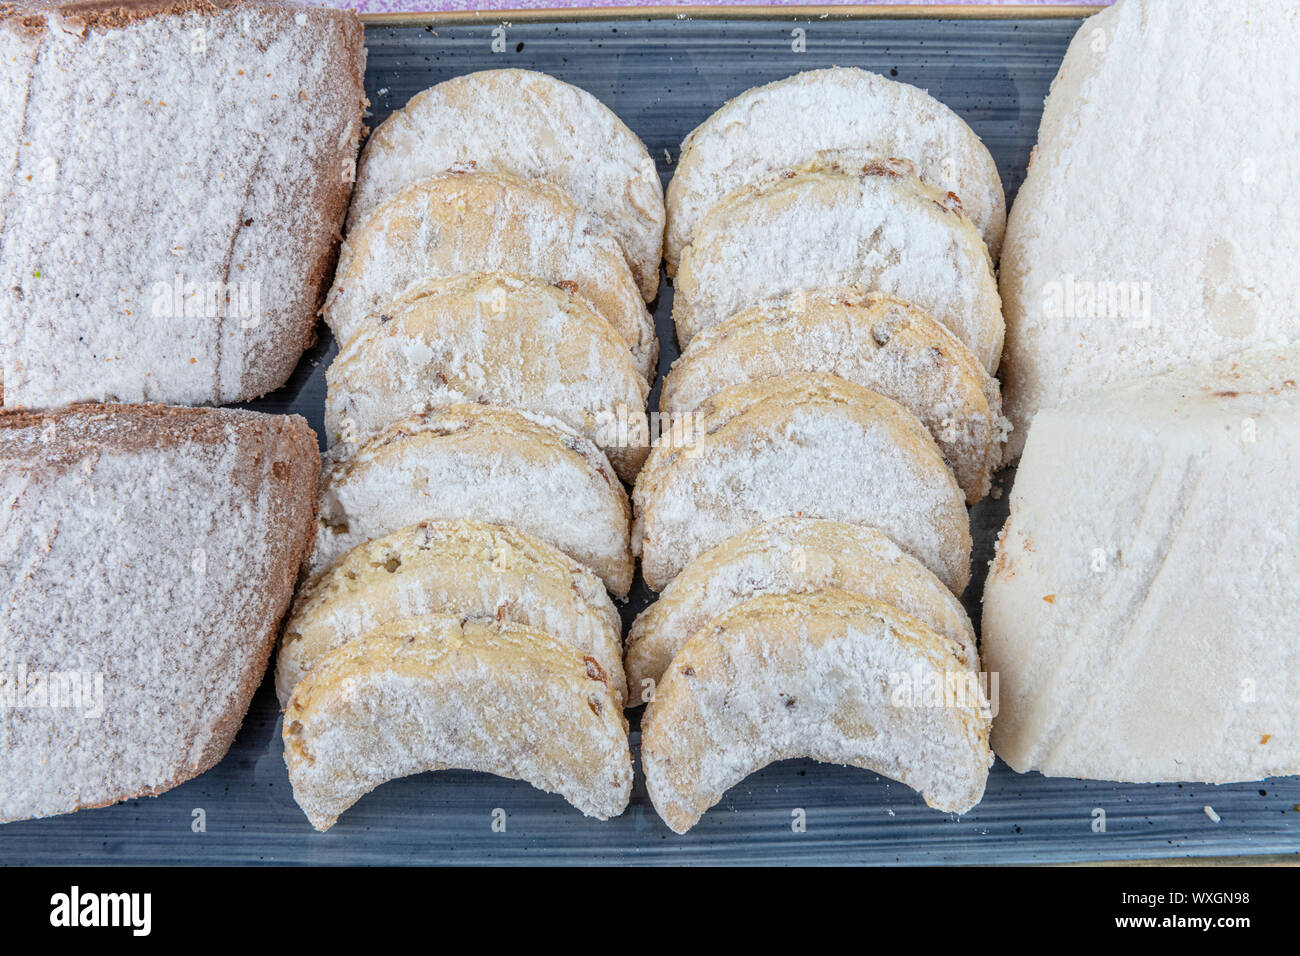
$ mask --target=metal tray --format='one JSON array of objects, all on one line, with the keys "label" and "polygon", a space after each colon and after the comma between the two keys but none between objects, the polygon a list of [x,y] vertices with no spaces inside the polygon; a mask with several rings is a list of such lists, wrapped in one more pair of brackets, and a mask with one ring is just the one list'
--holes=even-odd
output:
[{"label": "metal tray", "polygon": [[[981,805],[961,818],[929,810],[911,790],[860,770],[796,761],[770,766],[737,786],[686,836],[672,835],[650,807],[639,772],[632,804],[623,817],[604,823],[586,819],[560,799],[518,782],[452,770],[393,781],[361,800],[327,835],[314,833],[292,799],[279,741],[279,715],[269,678],[258,692],[235,746],[218,768],[161,796],[57,818],[0,826],[0,863],[188,864],[581,863],[1008,863],[1300,853],[1300,778],[1219,787],[1195,785],[1128,786],[1017,775],[998,762]],[[857,65],[926,88],[969,120],[996,157],[1010,200],[1023,178],[1047,89],[1079,20],[1072,18],[855,18],[828,11],[828,16],[733,20],[596,18],[503,23],[500,15],[368,27],[367,90],[375,124],[418,91],[456,74],[511,65],[542,70],[582,86],[613,108],[646,143],[666,184],[682,138],[725,100],[747,88],[803,70],[831,65]],[[285,388],[249,407],[302,414],[322,433],[324,370],[336,349],[322,325],[322,337]],[[977,624],[986,565],[1007,509],[1006,494],[973,508],[975,574],[965,602]],[[670,318],[672,290],[665,281],[655,308],[664,371],[677,356]],[[650,597],[639,581],[624,614],[629,620]],[[792,831],[792,810],[806,811],[806,833]],[[493,53],[493,32],[504,25],[505,52]],[[206,833],[191,829],[197,807],[206,811]],[[497,809],[507,812],[505,833],[491,827]],[[1096,809],[1105,811],[1105,832],[1095,831]],[[802,30],[806,52],[794,52],[796,30]],[[1217,824],[1202,810],[1208,805],[1221,817]]]}]

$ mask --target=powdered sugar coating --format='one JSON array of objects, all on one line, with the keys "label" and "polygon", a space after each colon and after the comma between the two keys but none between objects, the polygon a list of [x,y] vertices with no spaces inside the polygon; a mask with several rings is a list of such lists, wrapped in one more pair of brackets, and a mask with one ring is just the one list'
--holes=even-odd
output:
[{"label": "powdered sugar coating", "polygon": [[710,208],[730,192],[783,168],[800,166],[820,151],[854,149],[914,162],[924,180],[940,190],[957,194],[996,261],[1005,225],[1005,201],[996,164],[976,134],[953,111],[918,88],[855,68],[833,68],[805,72],[744,92],[724,105],[685,139],[668,195],[669,218],[664,255],[672,275],[681,252]]},{"label": "powdered sugar coating", "polygon": [[74,401],[157,401],[181,404],[228,403],[255,398],[282,385],[310,342],[347,201],[362,125],[364,51],[361,26],[353,13],[258,0],[230,5],[168,0],[139,8],[79,4],[7,6],[0,13],[0,136],[7,145],[0,161],[0,383],[5,407],[49,408]]},{"label": "powdered sugar coating", "polygon": [[768,593],[803,593],[832,587],[884,602],[911,616],[954,643],[962,663],[978,670],[979,657],[973,629],[959,601],[935,576],[876,529],[847,523],[800,518],[782,518],[759,526],[726,541],[695,558],[664,590],[659,599],[637,617],[629,633],[625,657],[630,706],[640,704],[688,639],[717,616],[758,595]]},{"label": "powdered sugar coating", "polygon": [[1002,675],[995,748],[1013,769],[1055,776],[1136,782],[1185,781],[1224,783],[1300,773],[1300,591],[1300,513],[1295,472],[1300,461],[1300,346],[1262,349],[1081,395],[1036,416],[1011,495],[1010,512],[983,595],[983,645],[989,669]]},{"label": "powdered sugar coating", "polygon": [[795,171],[733,192],[711,209],[684,250],[676,280],[673,316],[679,341],[685,346],[704,329],[763,299],[854,284],[891,295],[927,312],[956,335],[991,373],[998,367],[1004,328],[989,252],[957,202],[917,181],[907,163],[876,162],[854,174],[832,171]]},{"label": "powdered sugar coating", "polygon": [[692,411],[709,396],[733,384],[798,372],[828,372],[873,390],[909,408],[931,432],[972,505],[987,495],[992,471],[1000,461],[1003,429],[999,386],[958,339],[923,312],[894,299],[856,287],[815,291],[753,306],[700,333],[667,375],[660,398],[660,410],[676,418]]},{"label": "powdered sugar coating", "polygon": [[349,216],[351,228],[386,198],[419,179],[452,169],[498,172],[549,182],[565,190],[580,206],[601,218],[618,240],[646,301],[657,295],[665,214],[662,190],[655,166],[641,141],[621,120],[590,93],[550,76],[529,70],[506,69],[481,71],[457,77],[420,92],[376,129],[363,152]]},{"label": "powdered sugar coating", "polygon": [[297,684],[328,653],[372,629],[400,618],[439,613],[467,620],[516,623],[540,630],[596,661],[621,699],[623,692],[621,621],[598,575],[552,546],[515,528],[460,521],[426,521],[356,547],[300,591],[285,627],[277,661],[276,684],[282,707]]},{"label": "powdered sugar coating", "polygon": [[525,780],[542,790],[558,793],[587,815],[603,820],[622,813],[630,796],[632,773],[626,725],[618,698],[581,655],[542,632],[512,624],[490,625],[463,623],[452,617],[429,616],[388,624],[335,650],[295,689],[284,718],[285,758],[297,801],[317,829],[326,830],[361,796],[390,779],[430,770],[467,768]]},{"label": "powdered sugar coating", "polygon": [[616,240],[602,220],[578,207],[564,191],[552,185],[498,173],[444,173],[417,181],[370,212],[343,243],[334,282],[325,307],[325,319],[341,342],[346,343],[364,327],[368,317],[383,314],[390,302],[401,297],[412,284],[472,272],[500,271],[532,275],[580,293],[618,331],[635,359],[638,371],[648,380],[654,372],[657,349],[654,327]]},{"label": "powdered sugar coating", "polygon": [[391,305],[383,322],[374,321],[345,346],[327,369],[326,430],[331,444],[345,438],[354,444],[412,413],[446,404],[483,403],[512,407],[556,418],[601,446],[623,479],[633,480],[648,450],[648,425],[644,411],[648,387],[620,338],[588,303],[572,293],[535,278],[498,273],[473,273],[419,286],[401,302]]},{"label": "powdered sugar coating", "polygon": [[[40,415],[0,415],[0,669],[7,677],[0,720],[0,821],[51,815],[166,790],[212,767],[226,753],[259,682],[301,562],[310,548],[318,461],[315,435],[302,419],[240,411],[86,405]],[[28,675],[99,675],[103,715],[88,718],[88,709],[13,701],[21,668]]]},{"label": "powdered sugar coating", "polygon": [[935,573],[953,592],[960,593],[968,582],[971,541],[963,495],[929,434],[909,412],[890,400],[832,375],[802,375],[734,386],[711,398],[697,418],[698,433],[680,446],[662,440],[654,447],[635,488],[636,522],[632,537],[641,554],[643,575],[649,587],[660,592],[696,555],[751,527],[782,516],[800,516],[858,523],[878,528]]},{"label": "powdered sugar coating", "polygon": [[594,445],[555,420],[508,409],[479,405],[453,405],[412,416],[365,443],[351,457],[330,463],[324,472],[320,510],[321,528],[310,566],[315,574],[356,545],[423,520],[469,519],[512,526],[546,540],[596,572],[616,596],[626,596],[632,576],[629,530],[630,511],[625,492],[602,453]]},{"label": "powdered sugar coating", "polygon": [[[951,644],[888,605],[834,589],[798,595],[763,595],[731,609],[690,639],[675,658],[642,719],[642,754],[649,794],[659,814],[675,832],[685,832],[736,783],[770,762],[800,757],[867,768],[919,790],[928,805],[951,812],[966,812],[981,800],[992,757],[988,744],[989,718],[973,672],[954,655]],[[920,685],[954,679],[967,690],[962,697],[933,706],[898,693],[914,680]]]},{"label": "powdered sugar coating", "polygon": [[[1300,276],[1293,251],[1300,247],[1300,158],[1295,131],[1300,128],[1300,69],[1291,40],[1300,33],[1300,6],[1268,0],[1193,0],[1172,4],[1150,0],[1124,0],[1081,25],[1046,102],[1034,157],[1010,217],[1001,280],[1009,330],[1004,378],[1007,414],[1015,426],[1004,453],[1009,463],[1019,456],[1036,412],[1092,390],[1300,337]],[[1189,81],[1187,64],[1196,64],[1195,81]]]}]

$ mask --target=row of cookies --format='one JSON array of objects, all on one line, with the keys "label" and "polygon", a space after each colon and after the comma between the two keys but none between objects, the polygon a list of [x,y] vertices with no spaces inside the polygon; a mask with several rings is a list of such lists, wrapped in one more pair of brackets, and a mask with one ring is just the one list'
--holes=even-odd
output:
[{"label": "row of cookies", "polygon": [[346,239],[323,314],[341,348],[328,373],[327,428],[329,442],[355,447],[411,413],[458,402],[500,405],[555,419],[600,445],[624,480],[632,481],[645,454],[645,441],[625,440],[609,423],[622,420],[634,439],[645,435],[645,402],[657,363],[657,340],[646,304],[657,295],[659,254],[665,215],[658,175],[641,141],[596,97],[544,74],[520,70],[493,70],[455,78],[420,93],[373,132],[361,157]]},{"label": "row of cookies", "polygon": [[970,579],[971,537],[967,509],[987,494],[1004,435],[996,371],[1004,328],[989,249],[999,244],[1006,216],[998,171],[979,139],[959,117],[919,90],[857,69],[808,72],[740,95],[688,136],[668,195],[668,261],[675,274],[674,322],[683,352],[665,381],[659,407],[675,424],[655,445],[636,483],[634,539],[646,581],[661,596],[634,624],[624,657],[632,704],[648,703],[642,724],[642,759],[651,800],[670,827],[682,833],[747,774],[774,760],[800,756],[866,767],[916,788],[931,806],[962,813],[980,800],[990,764],[989,719],[972,626],[957,599]]},{"label": "row of cookies", "polygon": [[504,69],[460,77],[419,94],[375,130],[362,156],[346,240],[324,314],[341,348],[327,371],[327,451],[316,549],[282,641],[277,670],[287,762],[297,802],[320,830],[377,784],[422,770],[461,767],[524,779],[602,820],[623,812],[631,787],[620,620],[609,595],[626,596],[633,577],[628,496],[619,478],[634,479],[648,451],[645,406],[658,349],[646,304],[655,294],[665,209],[655,167],[638,139],[592,95],[542,74]]},{"label": "row of cookies", "polygon": [[276,690],[284,710],[285,757],[297,801],[317,829],[326,829],[361,796],[388,780],[422,771],[458,767],[520,779],[561,795],[585,813],[604,819],[621,813],[629,799],[632,775],[624,717],[620,619],[599,575],[551,544],[520,529],[473,520],[423,521],[355,547],[300,591],[283,635],[276,671]]}]

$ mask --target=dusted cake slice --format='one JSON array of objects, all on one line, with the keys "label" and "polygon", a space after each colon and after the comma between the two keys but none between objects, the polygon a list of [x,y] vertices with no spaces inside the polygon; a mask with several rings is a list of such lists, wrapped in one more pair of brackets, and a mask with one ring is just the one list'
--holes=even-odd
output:
[{"label": "dusted cake slice", "polygon": [[0,361],[0,402],[4,409],[42,409],[84,401],[225,404],[253,399],[282,386],[311,342],[350,194],[364,105],[364,34],[355,13],[275,0],[62,0],[0,4]]},{"label": "dusted cake slice", "polygon": [[1011,512],[984,595],[983,650],[988,670],[1001,674],[993,740],[996,752],[1017,771],[1131,782],[1180,781],[1229,782],[1300,773],[1300,392],[1300,347],[1267,349],[1102,391],[1039,413],[1031,429],[1011,500]]},{"label": "dusted cake slice", "polygon": [[260,682],[298,573],[312,542],[319,461],[315,434],[303,419],[237,410],[115,405],[82,405],[48,413],[0,414],[0,822],[47,816],[163,792],[209,769],[225,757]]}]

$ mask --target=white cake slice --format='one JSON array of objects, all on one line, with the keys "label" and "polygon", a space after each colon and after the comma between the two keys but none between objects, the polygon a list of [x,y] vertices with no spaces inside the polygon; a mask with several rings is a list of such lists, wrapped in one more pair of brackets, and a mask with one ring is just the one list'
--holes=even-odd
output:
[{"label": "white cake slice", "polygon": [[985,666],[1000,675],[993,743],[998,754],[1017,771],[1133,782],[1178,781],[1229,782],[1300,773],[1300,464],[1300,347],[1277,347],[1104,390],[1038,414],[1031,429],[1011,500],[1011,513],[984,596],[983,643]]},{"label": "white cake slice", "polygon": [[1300,120],[1300,75],[1293,46],[1300,29],[1300,4],[1270,0],[1124,0],[1085,22],[1071,44],[1046,103],[1033,160],[1009,218],[999,271],[1007,334],[1001,372],[1006,415],[1014,425],[1003,455],[1007,464],[1019,457],[1034,413],[1096,388],[1169,371],[1182,365],[1213,361],[1300,335],[1300,272],[1294,268],[1300,221],[1293,213],[1300,196],[1300,151],[1295,146]]}]

